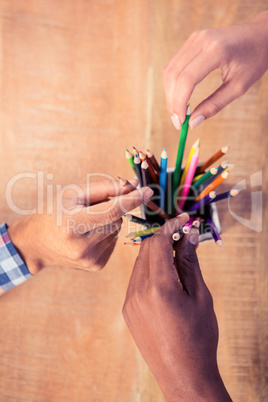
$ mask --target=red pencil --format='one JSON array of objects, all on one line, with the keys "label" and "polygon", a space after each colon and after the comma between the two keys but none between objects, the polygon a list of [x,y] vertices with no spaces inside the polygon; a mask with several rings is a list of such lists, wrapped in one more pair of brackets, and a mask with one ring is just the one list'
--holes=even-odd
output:
[{"label": "red pencil", "polygon": [[[148,209],[149,208],[162,218],[166,220],[170,219],[170,218],[166,213],[165,211],[164,211],[151,200],[149,200],[144,203],[147,205]],[[119,183],[123,186],[129,187],[130,188],[134,190],[135,189],[137,189],[126,179],[122,178],[118,176]]]},{"label": "red pencil", "polygon": [[148,149],[147,148],[146,153],[147,157],[149,158],[157,174],[159,175],[160,171],[160,167],[153,153]]}]

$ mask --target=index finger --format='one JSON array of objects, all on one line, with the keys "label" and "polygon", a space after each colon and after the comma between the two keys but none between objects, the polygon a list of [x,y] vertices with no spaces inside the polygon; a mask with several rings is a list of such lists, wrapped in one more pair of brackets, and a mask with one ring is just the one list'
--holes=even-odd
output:
[{"label": "index finger", "polygon": [[[174,55],[169,61],[165,67],[163,71],[164,90],[165,90],[167,109],[171,115],[175,112],[173,109],[173,98],[176,86],[178,76],[192,60],[198,56],[202,50],[199,45],[198,47],[193,43],[196,38],[195,32],[188,39],[178,51]],[[185,115],[186,113],[186,108],[187,104],[185,107]],[[181,123],[184,121],[182,119]]]},{"label": "index finger", "polygon": [[[114,180],[104,179],[106,180],[97,181],[83,185],[82,187],[84,194],[82,205],[88,206],[105,200],[109,198],[109,197],[113,197],[117,196],[121,194],[126,194],[134,190],[130,187],[124,187],[120,184],[118,180]],[[131,183],[135,188],[138,184],[138,180],[134,179],[135,180],[130,180]],[[78,201],[81,201],[80,197]]]},{"label": "index finger", "polygon": [[102,226],[116,221],[122,217],[126,213],[139,206],[149,199],[153,194],[153,190],[148,187],[142,187],[142,188],[134,190],[127,194],[121,195],[112,199],[103,201],[103,202],[82,209],[82,210],[77,216],[77,220],[84,222],[93,223],[93,225]]}]

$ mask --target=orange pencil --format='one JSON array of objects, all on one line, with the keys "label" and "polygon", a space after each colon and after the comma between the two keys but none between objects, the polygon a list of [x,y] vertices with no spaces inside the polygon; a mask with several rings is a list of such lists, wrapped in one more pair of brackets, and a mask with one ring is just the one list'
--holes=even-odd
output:
[{"label": "orange pencil", "polygon": [[[164,211],[151,200],[148,200],[148,201],[144,203],[146,204],[148,208],[149,208],[162,218],[166,220],[171,218],[165,213],[167,212]],[[135,189],[137,189],[126,179],[122,178],[118,176],[119,183],[123,186],[125,186],[130,188],[134,190]]]},{"label": "orange pencil", "polygon": [[159,175],[160,171],[160,167],[153,153],[147,149],[146,152],[146,156],[147,154],[148,160],[149,158],[157,174]]},{"label": "orange pencil", "polygon": [[224,155],[226,154],[230,147],[230,145],[229,145],[222,148],[218,151],[205,162],[200,166],[196,168],[195,176],[199,175],[199,174],[204,172],[205,170]]},{"label": "orange pencil", "polygon": [[195,200],[195,202],[199,201],[212,191],[225,180],[228,176],[230,171],[226,170],[219,176],[200,193]]},{"label": "orange pencil", "polygon": [[146,157],[145,152],[144,154],[141,150],[139,153],[139,156],[142,162],[143,161],[147,158]]}]

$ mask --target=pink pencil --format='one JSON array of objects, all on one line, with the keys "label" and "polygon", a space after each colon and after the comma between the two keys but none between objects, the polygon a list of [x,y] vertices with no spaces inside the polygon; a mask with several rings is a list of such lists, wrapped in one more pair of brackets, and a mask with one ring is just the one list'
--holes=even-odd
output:
[{"label": "pink pencil", "polygon": [[183,188],[179,199],[179,203],[177,207],[176,214],[176,216],[180,214],[183,209],[184,206],[186,201],[186,198],[190,190],[192,183],[193,178],[195,173],[197,164],[199,159],[199,147],[193,154],[189,167],[185,180]]}]

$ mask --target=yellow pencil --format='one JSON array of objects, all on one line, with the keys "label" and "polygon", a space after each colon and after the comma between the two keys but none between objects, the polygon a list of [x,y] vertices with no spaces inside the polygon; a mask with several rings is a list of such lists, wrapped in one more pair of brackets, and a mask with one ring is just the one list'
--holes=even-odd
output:
[{"label": "yellow pencil", "polygon": [[186,165],[181,177],[180,184],[180,188],[182,188],[183,183],[184,185],[185,180],[190,164],[192,157],[194,153],[199,147],[200,140],[198,138],[194,144],[193,144],[188,157]]},{"label": "yellow pencil", "polygon": [[146,229],[141,231],[133,232],[129,233],[126,237],[126,238],[135,239],[133,238],[138,237],[142,236],[156,233],[161,227],[162,226],[158,226],[158,227]]}]

